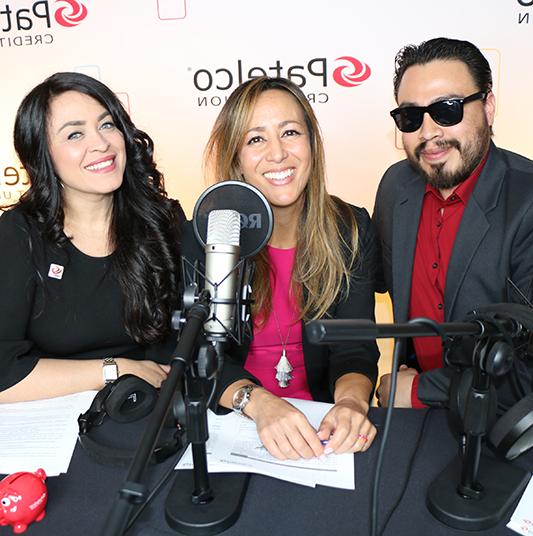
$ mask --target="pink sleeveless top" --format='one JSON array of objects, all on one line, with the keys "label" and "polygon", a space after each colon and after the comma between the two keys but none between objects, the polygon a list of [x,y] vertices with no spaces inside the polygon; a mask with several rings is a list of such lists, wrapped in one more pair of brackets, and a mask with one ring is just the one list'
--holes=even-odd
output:
[{"label": "pink sleeveless top", "polygon": [[[304,365],[304,359],[302,341],[302,324],[298,317],[298,309],[297,305],[289,294],[292,270],[295,258],[296,248],[280,249],[267,246],[272,269],[271,280],[273,311],[265,324],[261,329],[254,325],[254,336],[246,359],[245,368],[260,380],[263,386],[269,391],[278,396],[312,400],[307,381],[307,377]],[[281,388],[275,378],[276,372],[275,368],[282,354],[284,344],[287,358],[293,368],[291,380],[286,388]]]}]

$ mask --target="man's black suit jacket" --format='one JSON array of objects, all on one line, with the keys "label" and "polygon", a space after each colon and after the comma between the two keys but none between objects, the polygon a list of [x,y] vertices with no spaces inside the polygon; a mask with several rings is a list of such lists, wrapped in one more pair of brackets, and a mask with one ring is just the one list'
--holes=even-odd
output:
[{"label": "man's black suit jacket", "polygon": [[[533,266],[533,161],[508,151],[500,149],[491,143],[488,158],[466,206],[455,240],[447,274],[444,299],[445,322],[463,321],[469,312],[478,307],[501,302],[524,302],[508,281],[508,277],[530,300],[532,296]],[[384,175],[378,189],[373,217],[381,250],[381,269],[378,273],[377,292],[390,292],[395,322],[404,322],[408,320],[412,270],[420,215],[426,184],[406,159],[391,166]],[[447,404],[451,370],[445,368],[422,373],[419,382],[418,399],[430,404]],[[501,387],[500,404],[508,406],[521,395],[508,376],[495,382]],[[531,390],[531,367],[523,360],[514,364],[523,389]],[[473,346],[472,341],[465,341],[458,351],[471,353]]]}]

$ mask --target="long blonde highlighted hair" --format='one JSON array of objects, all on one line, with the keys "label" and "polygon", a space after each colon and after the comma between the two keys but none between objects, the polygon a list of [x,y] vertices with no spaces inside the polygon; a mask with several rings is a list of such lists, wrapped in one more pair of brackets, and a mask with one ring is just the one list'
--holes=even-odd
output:
[{"label": "long blonde highlighted hair", "polygon": [[[304,191],[304,200],[299,219],[295,262],[293,269],[291,291],[300,305],[300,318],[307,321],[323,317],[334,302],[348,293],[351,280],[350,273],[352,265],[357,260],[358,246],[358,229],[353,213],[344,202],[329,195],[326,189],[326,182],[324,150],[319,125],[313,110],[300,88],[288,79],[261,77],[244,82],[230,95],[217,118],[204,152],[204,168],[209,182],[221,182],[225,180],[244,180],[240,169],[239,156],[257,100],[263,92],[276,89],[288,92],[296,99],[302,109],[309,138],[312,158],[309,180]],[[265,249],[255,257],[256,267],[254,279],[254,304],[252,310],[261,325],[268,319],[272,308],[268,254]],[[341,221],[344,228],[341,233]]]}]

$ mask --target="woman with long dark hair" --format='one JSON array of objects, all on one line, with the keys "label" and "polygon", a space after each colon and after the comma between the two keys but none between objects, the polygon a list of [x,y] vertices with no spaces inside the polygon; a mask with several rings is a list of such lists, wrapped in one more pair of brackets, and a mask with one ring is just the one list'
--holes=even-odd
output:
[{"label": "woman with long dark hair", "polygon": [[[245,82],[231,94],[217,118],[205,152],[206,171],[211,181],[242,180],[258,188],[271,204],[274,216],[273,232],[268,245],[257,257],[254,280],[253,337],[240,346],[229,347],[220,382],[220,405],[246,415],[255,421],[261,440],[270,453],[279,458],[307,458],[331,452],[354,452],[368,449],[377,430],[366,416],[377,373],[378,349],[373,341],[346,346],[312,346],[305,337],[304,322],[320,318],[374,318],[373,286],[375,255],[374,233],[368,213],[364,209],[352,206],[329,194],[326,189],[324,151],[317,119],[304,94],[295,84],[286,79],[265,77]],[[281,397],[309,399],[335,403],[316,431],[304,415]],[[183,240],[188,257],[201,257],[201,251],[187,251],[196,246],[189,229]]]},{"label": "woman with long dark hair", "polygon": [[158,388],[168,373],[168,361],[175,342],[170,327],[170,316],[179,303],[179,231],[184,215],[179,203],[167,197],[162,176],[153,160],[153,142],[147,134],[136,128],[115,94],[101,82],[83,74],[66,72],[54,74],[29,92],[18,109],[14,130],[15,149],[29,177],[30,187],[0,218],[0,402],[46,398],[91,389],[100,389],[104,383],[124,374],[135,374]]}]

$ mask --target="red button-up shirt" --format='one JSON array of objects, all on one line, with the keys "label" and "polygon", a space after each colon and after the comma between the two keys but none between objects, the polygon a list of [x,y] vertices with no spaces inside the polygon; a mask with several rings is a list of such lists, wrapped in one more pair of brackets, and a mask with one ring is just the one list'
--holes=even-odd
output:
[{"label": "red button-up shirt", "polygon": [[[444,200],[439,190],[430,185],[426,186],[419,224],[412,275],[409,314],[409,318],[426,317],[434,320],[439,323],[444,322],[445,312],[444,294],[448,267],[456,235],[467,203],[486,161],[486,156],[470,176],[463,182]],[[443,367],[443,355],[440,337],[419,337],[413,339],[417,361],[422,371]],[[412,407],[425,407],[417,398],[418,377],[416,375],[411,392]]]}]

